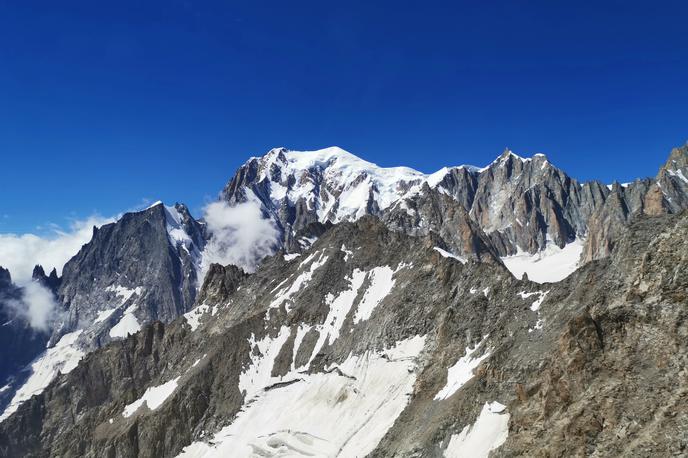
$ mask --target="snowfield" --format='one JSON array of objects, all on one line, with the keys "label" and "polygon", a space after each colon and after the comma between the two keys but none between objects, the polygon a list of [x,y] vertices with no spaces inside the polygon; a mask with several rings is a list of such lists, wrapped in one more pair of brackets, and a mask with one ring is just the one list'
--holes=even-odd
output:
[{"label": "snowfield", "polygon": [[[383,210],[407,197],[419,193],[423,185],[427,183],[431,187],[441,189],[441,182],[453,167],[445,167],[432,174],[426,174],[407,167],[382,167],[364,160],[338,147],[331,147],[313,151],[297,151],[274,149],[262,158],[261,172],[258,181],[266,180],[269,184],[270,200],[277,206],[286,199],[293,204],[303,197],[309,208],[315,208],[321,221],[329,220],[334,223],[358,219],[366,214],[366,204],[371,197],[376,203],[379,209]],[[306,170],[318,170],[322,175],[322,182],[317,183],[304,175]],[[280,169],[280,180],[274,180],[270,170]],[[473,166],[458,166],[476,172],[481,170]],[[279,157],[280,151],[284,160]]]},{"label": "snowfield", "polygon": [[438,247],[436,247],[432,248],[443,256],[443,257],[448,258],[452,258],[462,263],[463,264],[465,264],[469,261],[465,258],[460,256],[458,256],[443,249]]},{"label": "snowfield", "polygon": [[501,258],[504,264],[516,278],[521,278],[523,273],[527,273],[530,280],[540,283],[557,282],[562,280],[567,277],[578,268],[579,262],[583,249],[585,240],[577,239],[562,248],[557,247],[554,243],[548,242],[546,249],[538,253],[534,254],[523,252],[519,252],[518,254]]},{"label": "snowfield", "polygon": [[416,378],[415,359],[424,347],[425,337],[418,336],[398,343],[392,348],[382,353],[367,352],[363,355],[351,356],[340,365],[329,367],[327,373],[308,374],[294,373],[282,378],[293,382],[259,393],[251,403],[245,405],[234,421],[207,440],[196,442],[186,447],[178,457],[191,458],[205,458],[235,456],[283,457],[287,456],[342,457],[362,457],[373,450],[407,404]]},{"label": "snowfield", "polygon": [[362,321],[369,319],[375,309],[378,305],[393,289],[395,282],[393,275],[397,272],[386,266],[373,268],[369,274],[370,284],[363,297],[358,307],[354,316],[354,323],[356,324]]}]

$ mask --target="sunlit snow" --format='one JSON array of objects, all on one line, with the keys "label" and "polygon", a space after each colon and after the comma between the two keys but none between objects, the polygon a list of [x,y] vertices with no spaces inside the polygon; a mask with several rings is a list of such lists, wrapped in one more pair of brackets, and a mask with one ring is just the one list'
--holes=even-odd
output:
[{"label": "sunlit snow", "polygon": [[424,346],[425,338],[417,336],[401,342],[391,349],[381,353],[367,352],[362,355],[351,356],[341,364],[327,373],[299,374],[293,383],[263,392],[242,410],[231,424],[223,428],[208,441],[199,441],[187,446],[179,456],[186,458],[204,458],[238,456],[284,457],[288,456],[345,457],[363,457],[372,451],[393,424],[406,405],[416,379],[415,360]]},{"label": "sunlit snow", "polygon": [[164,403],[164,402],[174,391],[176,389],[179,378],[178,377],[161,385],[147,388],[143,396],[125,407],[122,415],[125,417],[129,417],[133,414],[145,403],[150,410],[154,410]]},{"label": "sunlit snow", "polygon": [[474,369],[478,367],[482,361],[490,356],[489,350],[477,358],[473,358],[473,355],[483,342],[472,348],[466,347],[466,354],[462,357],[452,366],[448,370],[446,385],[438,392],[434,398],[436,400],[444,400],[451,396],[460,389],[463,385],[474,377]]},{"label": "sunlit snow", "polygon": [[457,260],[463,264],[467,264],[467,259],[463,257],[459,256],[458,256],[443,249],[438,247],[437,247],[432,248],[443,256],[443,257],[448,258],[452,258],[456,260]]},{"label": "sunlit snow", "polygon": [[354,324],[369,319],[377,305],[393,290],[395,282],[393,278],[395,271],[387,266],[381,266],[371,270],[369,274],[370,284],[364,294],[362,299],[357,308],[354,318]]},{"label": "sunlit snow", "polygon": [[445,458],[487,458],[491,451],[496,449],[504,443],[508,436],[508,427],[509,415],[506,411],[505,406],[497,402],[485,403],[479,416],[473,425],[467,426],[462,430],[460,434],[452,436],[444,454]]},{"label": "sunlit snow", "polygon": [[135,294],[140,296],[142,291],[142,287],[137,287],[133,289],[129,288],[119,285],[111,285],[104,290],[114,292],[121,300],[121,304],[125,303]]},{"label": "sunlit snow", "polygon": [[273,379],[271,375],[274,366],[275,360],[284,344],[290,335],[290,331],[288,327],[282,326],[279,331],[278,335],[274,337],[267,336],[257,341],[253,335],[250,340],[249,339],[251,364],[249,368],[242,372],[239,379],[239,388],[245,395],[245,400],[247,401],[252,398],[259,392],[272,383]]},{"label": "sunlit snow", "polygon": [[308,363],[309,364],[325,344],[325,342],[333,343],[339,336],[340,331],[348,314],[349,313],[360,288],[366,276],[366,272],[355,269],[350,278],[350,288],[340,293],[336,296],[329,294],[326,298],[326,302],[329,306],[329,312],[323,324],[316,327],[319,333],[319,336]]},{"label": "sunlit snow", "polygon": [[[271,200],[277,203],[286,198],[293,204],[303,199],[309,209],[315,209],[320,220],[337,222],[359,218],[365,214],[369,201],[374,200],[380,210],[384,210],[404,197],[417,194],[425,183],[434,188],[438,188],[441,182],[451,169],[446,167],[432,174],[425,174],[407,167],[398,167],[384,168],[364,160],[338,147],[331,147],[314,151],[281,151],[284,161],[279,156],[279,149],[274,149],[264,157],[259,179],[269,181]],[[322,182],[315,180],[304,171],[317,169],[322,175]],[[280,169],[280,182],[272,180],[274,167]],[[285,186],[290,176],[296,178],[292,185]],[[471,166],[459,166],[469,170],[477,172],[478,168]]]},{"label": "sunlit snow", "polygon": [[179,212],[175,207],[165,206],[166,228],[170,242],[175,247],[183,247],[188,253],[193,246],[193,241],[184,228],[182,215]]},{"label": "sunlit snow", "polygon": [[523,291],[517,294],[524,300],[529,298],[533,296],[539,296],[531,305],[530,309],[533,311],[538,311],[542,303],[549,292],[550,291],[539,291],[527,293]]},{"label": "sunlit snow", "polygon": [[130,334],[134,334],[141,329],[141,325],[134,314],[138,306],[135,304],[130,306],[125,310],[123,315],[118,323],[112,327],[109,333],[110,337],[116,338],[119,337],[125,338]]},{"label": "sunlit snow", "polygon": [[201,304],[196,307],[183,315],[188,325],[191,327],[192,331],[196,330],[200,324],[200,320],[203,314],[204,314],[209,310],[209,306],[206,304]]},{"label": "sunlit snow", "polygon": [[536,254],[532,254],[524,252],[519,252],[518,254],[500,258],[505,265],[516,278],[521,278],[523,273],[527,273],[530,280],[538,283],[555,282],[561,281],[576,270],[583,250],[584,240],[577,239],[566,245],[563,249],[558,247],[553,243],[548,243],[546,249]]},{"label": "sunlit snow", "polygon": [[289,302],[292,296],[295,294],[308,284],[312,278],[316,270],[327,262],[328,257],[324,253],[320,253],[320,256],[317,260],[313,261],[317,253],[313,253],[300,263],[300,267],[304,266],[311,262],[311,263],[308,269],[300,274],[291,284],[288,288],[285,288],[276,293],[275,298],[269,306],[269,309],[276,308],[286,302],[285,308],[289,311],[290,310],[290,306]]},{"label": "sunlit snow", "polygon": [[19,388],[8,406],[0,418],[0,422],[16,411],[19,405],[34,395],[41,393],[56,376],[60,373],[64,374],[68,373],[76,367],[85,354],[77,345],[77,340],[84,330],[79,330],[64,335],[57,343],[54,347],[49,348],[32,362],[29,369],[31,374],[25,383]]},{"label": "sunlit snow", "polygon": [[115,308],[111,308],[113,309],[102,310],[104,311],[99,311],[96,318],[95,317],[94,323],[97,323],[102,322],[106,320],[118,309]]}]

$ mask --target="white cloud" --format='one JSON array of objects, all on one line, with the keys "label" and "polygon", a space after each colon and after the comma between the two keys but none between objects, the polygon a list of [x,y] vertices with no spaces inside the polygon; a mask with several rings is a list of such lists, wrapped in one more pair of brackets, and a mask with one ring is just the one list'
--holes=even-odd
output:
[{"label": "white cloud", "polygon": [[72,222],[68,230],[64,230],[58,227],[53,227],[51,233],[44,237],[33,234],[0,234],[0,265],[10,270],[14,282],[20,285],[26,285],[30,283],[32,272],[35,265],[40,263],[48,273],[54,266],[60,275],[65,263],[78,252],[82,245],[86,244],[91,239],[93,226],[99,226],[114,221],[114,218],[106,218],[98,216],[93,216],[86,219]]},{"label": "white cloud", "polygon": [[215,202],[206,206],[204,210],[204,218],[212,236],[203,253],[202,271],[203,277],[211,263],[218,263],[223,265],[232,264],[240,267],[249,272],[255,271],[260,260],[274,252],[276,246],[279,233],[273,221],[263,217],[261,210],[260,203],[253,200],[230,207],[226,202]]},{"label": "white cloud", "polygon": [[24,319],[34,328],[44,331],[48,331],[51,325],[58,315],[59,309],[52,292],[38,282],[29,282],[23,286],[22,291],[23,294],[21,300],[9,300],[7,303],[17,315]]}]

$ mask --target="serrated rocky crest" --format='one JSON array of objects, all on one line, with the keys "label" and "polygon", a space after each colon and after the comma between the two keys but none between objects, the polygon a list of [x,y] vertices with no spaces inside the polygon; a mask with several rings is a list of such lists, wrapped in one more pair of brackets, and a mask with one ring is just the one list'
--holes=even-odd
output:
[{"label": "serrated rocky crest", "polygon": [[[454,233],[443,243],[458,254],[480,257],[486,249],[503,257],[521,252],[535,254],[552,244],[560,248],[577,239],[585,240],[586,244],[583,260],[587,261],[607,256],[618,234],[617,227],[624,227],[637,216],[676,213],[688,207],[688,185],[687,170],[688,146],[673,149],[669,159],[654,180],[646,179],[623,185],[617,183],[608,186],[597,182],[580,183],[555,166],[542,153],[525,159],[508,150],[486,167],[463,166],[446,168],[429,175],[406,168],[381,168],[334,147],[314,152],[294,152],[281,148],[272,150],[262,157],[253,158],[241,167],[222,192],[221,198],[231,204],[252,200],[259,201],[265,214],[274,220],[281,232],[282,245],[289,251],[300,251],[304,245],[297,236],[313,223],[352,221],[364,215],[373,215],[389,222],[391,227],[413,234],[428,233],[430,228],[439,234],[445,222],[441,211],[437,211],[438,194],[450,195],[465,211],[463,236],[457,239]],[[490,240],[488,249],[476,241],[484,238]]]}]

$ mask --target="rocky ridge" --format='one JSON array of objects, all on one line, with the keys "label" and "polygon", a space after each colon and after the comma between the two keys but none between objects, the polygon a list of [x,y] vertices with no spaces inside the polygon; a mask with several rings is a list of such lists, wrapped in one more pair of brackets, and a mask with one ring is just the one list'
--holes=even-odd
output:
[{"label": "rocky ridge", "polygon": [[[581,183],[553,165],[545,155],[537,154],[530,158],[523,158],[508,150],[486,167],[463,166],[446,168],[428,175],[404,167],[380,168],[336,147],[312,152],[290,151],[284,148],[273,149],[263,156],[252,158],[238,170],[220,195],[229,205],[251,200],[260,203],[264,213],[274,220],[281,232],[281,243],[288,251],[300,251],[304,245],[296,235],[311,223],[351,221],[369,214],[390,222],[390,226],[413,234],[428,233],[431,228],[437,232],[453,232],[444,242],[452,251],[465,256],[483,256],[484,243],[465,242],[485,238],[489,240],[487,251],[495,252],[501,257],[523,252],[533,254],[546,249],[550,243],[560,248],[577,239],[587,240],[583,260],[588,261],[606,256],[626,225],[639,216],[676,213],[688,207],[688,145],[674,149],[655,179],[639,179],[632,183],[605,185],[596,181]],[[465,211],[463,236],[458,238],[452,230],[456,220],[446,224],[436,208],[440,194],[451,196]]]},{"label": "rocky ridge", "polygon": [[[0,426],[0,451],[7,456],[219,456],[230,451],[240,455],[277,456],[286,452],[349,456],[453,456],[471,444],[471,432],[491,423],[501,433],[486,442],[496,456],[668,456],[688,451],[688,425],[680,411],[686,397],[686,310],[688,214],[638,219],[605,259],[589,263],[565,281],[545,286],[514,278],[501,264],[456,259],[437,251],[433,237],[408,237],[369,217],[331,227],[305,252],[296,258],[279,253],[265,261],[257,272],[247,277],[234,268],[214,268],[204,284],[203,302],[192,312],[168,325],[156,323],[131,336],[86,356],[77,368],[53,382],[43,393],[30,399]],[[313,422],[299,409],[321,412]],[[379,393],[366,380],[374,380],[385,388]],[[149,394],[166,387],[162,400]]]}]

